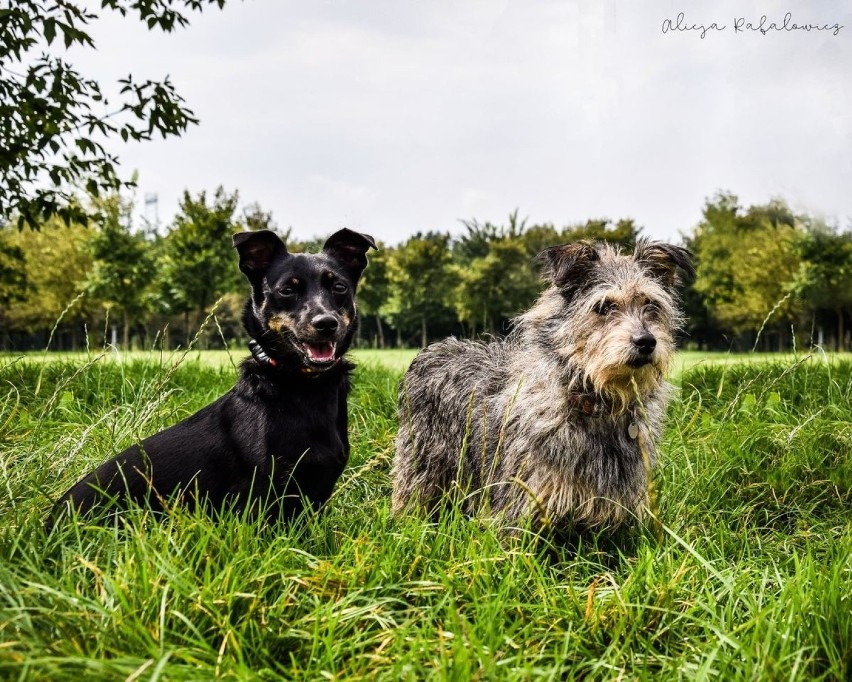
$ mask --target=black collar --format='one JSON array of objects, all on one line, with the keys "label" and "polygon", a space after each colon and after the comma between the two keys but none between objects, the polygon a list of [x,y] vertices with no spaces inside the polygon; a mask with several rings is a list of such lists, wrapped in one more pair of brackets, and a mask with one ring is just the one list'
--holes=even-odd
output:
[{"label": "black collar", "polygon": [[278,367],[278,362],[267,353],[255,339],[250,339],[248,343],[249,350],[254,358],[259,364],[274,367]]}]

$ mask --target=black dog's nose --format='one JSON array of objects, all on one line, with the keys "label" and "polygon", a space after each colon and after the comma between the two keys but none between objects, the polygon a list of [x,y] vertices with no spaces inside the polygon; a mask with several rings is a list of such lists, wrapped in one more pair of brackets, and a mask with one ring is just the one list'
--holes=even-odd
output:
[{"label": "black dog's nose", "polygon": [[319,332],[323,333],[330,334],[336,331],[339,325],[339,323],[335,316],[327,314],[322,314],[314,317],[311,321],[312,326]]},{"label": "black dog's nose", "polygon": [[631,341],[640,353],[646,355],[653,353],[657,343],[656,339],[652,334],[645,332],[639,335],[631,337]]}]

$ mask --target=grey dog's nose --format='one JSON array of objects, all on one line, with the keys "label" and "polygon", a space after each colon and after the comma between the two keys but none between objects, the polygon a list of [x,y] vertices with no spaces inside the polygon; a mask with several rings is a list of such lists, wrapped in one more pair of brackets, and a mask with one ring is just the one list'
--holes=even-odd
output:
[{"label": "grey dog's nose", "polygon": [[637,335],[631,337],[631,341],[640,353],[646,355],[650,355],[655,349],[657,342],[655,337],[651,334],[645,331],[644,333]]},{"label": "grey dog's nose", "polygon": [[312,326],[319,332],[331,334],[337,330],[339,324],[337,318],[332,315],[326,314],[314,316],[311,321]]}]

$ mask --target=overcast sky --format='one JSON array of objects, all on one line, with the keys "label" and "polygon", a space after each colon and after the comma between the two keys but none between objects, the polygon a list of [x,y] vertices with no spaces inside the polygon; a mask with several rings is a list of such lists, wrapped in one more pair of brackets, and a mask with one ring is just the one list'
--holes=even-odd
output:
[{"label": "overcast sky", "polygon": [[[460,218],[502,223],[515,208],[532,222],[572,223],[595,217],[634,217],[652,236],[674,240],[697,223],[704,200],[720,189],[733,190],[746,205],[782,195],[797,209],[815,212],[848,227],[852,216],[852,3],[811,0],[682,0],[512,0],[351,0],[345,1],[229,0],[224,10],[195,15],[189,28],[169,35],[146,31],[139,21],[105,15],[92,29],[99,51],[73,53],[73,61],[88,75],[111,81],[132,72],[137,79],[169,76],[202,122],[179,139],[115,146],[125,171],[139,170],[139,195],[158,194],[160,222],[170,222],[183,190],[238,189],[243,203],[257,202],[299,238],[325,234],[346,225],[395,244],[418,230],[461,230]],[[795,24],[843,25],[839,31],[750,31],[735,21],[781,23],[789,11]],[[663,22],[681,12],[687,25],[716,23],[725,30],[662,31]]]}]

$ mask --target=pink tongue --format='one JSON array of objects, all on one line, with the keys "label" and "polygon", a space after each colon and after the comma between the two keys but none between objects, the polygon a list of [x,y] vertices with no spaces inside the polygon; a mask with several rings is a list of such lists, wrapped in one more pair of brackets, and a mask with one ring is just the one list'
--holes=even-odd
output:
[{"label": "pink tongue", "polygon": [[334,346],[330,343],[323,344],[305,344],[310,359],[316,361],[328,361],[334,359]]}]

